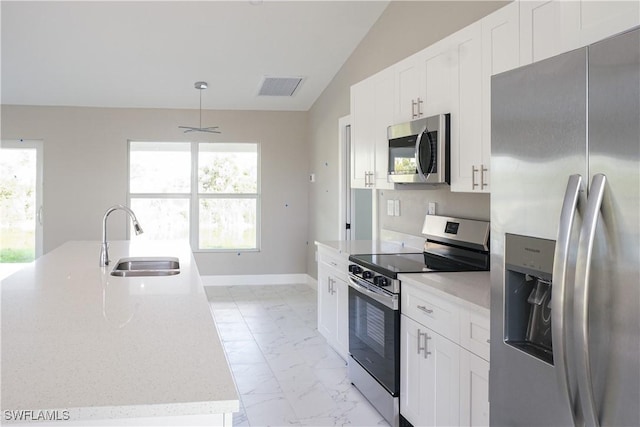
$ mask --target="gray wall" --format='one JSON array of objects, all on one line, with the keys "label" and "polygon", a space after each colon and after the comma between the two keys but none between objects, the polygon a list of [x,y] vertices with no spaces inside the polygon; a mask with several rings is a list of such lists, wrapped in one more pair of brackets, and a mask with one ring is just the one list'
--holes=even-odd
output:
[{"label": "gray wall", "polygon": [[[194,123],[198,118],[198,110],[137,109],[2,106],[2,139],[43,139],[44,146],[44,252],[49,251],[68,240],[100,240],[102,215],[110,205],[127,202],[127,143],[128,139],[167,141],[255,141],[261,143],[262,225],[261,252],[227,253],[199,253],[195,255],[201,274],[293,274],[306,272],[306,249],[308,208],[307,185],[308,159],[307,112],[207,111],[203,111],[202,122],[208,125],[219,125],[223,133],[219,135],[197,134],[184,135],[176,126]],[[116,213],[109,217],[109,239],[126,239],[126,216]],[[96,244],[96,264],[100,248]]]},{"label": "gray wall", "polygon": [[[208,141],[257,141],[262,143],[262,251],[257,253],[227,254],[195,254],[201,274],[285,274],[306,273],[317,277],[314,240],[336,240],[338,227],[338,118],[349,114],[349,89],[351,85],[424,48],[502,6],[506,2],[460,1],[392,1],[378,21],[354,52],[309,112],[203,111],[203,123],[221,125],[223,134]],[[112,204],[126,202],[127,176],[127,139],[171,141],[187,140],[176,126],[192,123],[197,116],[197,110],[115,109],[61,107],[23,107],[2,105],[2,139],[44,139],[44,159],[45,253],[68,240],[99,240],[101,236],[101,220],[105,209]],[[427,201],[439,202],[438,213],[458,214],[475,218],[488,218],[489,197],[485,195],[453,194],[443,190],[425,191],[381,191],[382,209],[387,198],[401,199],[402,217],[380,216],[380,226],[412,234],[420,225]],[[125,239],[126,221],[124,215],[115,215],[109,219],[111,239]],[[316,173],[316,183],[308,183],[308,172]],[[195,134],[196,140],[208,140]]]},{"label": "gray wall", "polygon": [[[427,210],[429,202],[436,202],[436,215],[442,215],[473,219],[490,220],[490,198],[488,194],[455,193],[445,189],[430,189],[426,185],[425,188],[417,190],[380,190],[378,215],[380,228],[386,229],[419,236]],[[387,200],[400,200],[400,216],[387,216]]]},{"label": "gray wall", "polygon": [[[316,173],[316,182],[309,185],[309,243],[319,240],[336,240],[339,220],[338,119],[350,113],[350,86],[379,71],[419,51],[450,34],[494,11],[509,2],[459,1],[392,1],[382,15],[311,109],[309,119],[311,146],[310,170]],[[417,220],[425,213],[427,201],[435,198],[439,203],[438,213],[446,214],[461,211],[468,213],[468,217],[489,219],[489,195],[450,195],[448,191],[440,190],[422,192],[418,190],[408,192],[397,192],[392,198],[400,199],[402,204],[412,213],[400,216],[389,222],[386,216],[380,216],[380,226],[406,232],[420,228],[422,222]],[[314,244],[309,244],[307,254],[307,272],[317,278]]]}]

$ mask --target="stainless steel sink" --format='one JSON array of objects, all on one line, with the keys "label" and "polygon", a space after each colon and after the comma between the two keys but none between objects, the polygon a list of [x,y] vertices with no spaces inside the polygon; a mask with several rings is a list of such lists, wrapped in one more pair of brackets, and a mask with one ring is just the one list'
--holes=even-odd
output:
[{"label": "stainless steel sink", "polygon": [[110,274],[114,276],[125,277],[154,276],[168,276],[180,274],[180,268],[179,259],[175,257],[129,257],[120,259]]}]

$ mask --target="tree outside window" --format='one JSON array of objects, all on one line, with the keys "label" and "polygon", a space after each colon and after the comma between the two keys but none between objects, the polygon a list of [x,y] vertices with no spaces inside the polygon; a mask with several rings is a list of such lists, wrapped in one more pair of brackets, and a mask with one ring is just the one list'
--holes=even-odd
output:
[{"label": "tree outside window", "polygon": [[189,240],[195,251],[255,250],[259,249],[259,145],[255,143],[172,143],[131,141],[130,146],[130,198],[131,206],[145,229],[145,233],[135,238],[158,239],[178,239]]}]

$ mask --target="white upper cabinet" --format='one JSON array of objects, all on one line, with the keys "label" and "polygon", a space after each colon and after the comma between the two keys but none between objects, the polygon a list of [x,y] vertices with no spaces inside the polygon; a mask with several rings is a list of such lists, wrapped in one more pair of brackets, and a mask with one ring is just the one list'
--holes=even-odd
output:
[{"label": "white upper cabinet", "polygon": [[[490,192],[491,124],[491,76],[515,68],[519,66],[519,3],[511,3],[482,19],[478,28],[471,27],[468,45],[473,55],[468,54],[466,60],[462,56],[460,71],[461,104],[460,118],[462,125],[460,131],[460,147],[452,147],[452,190],[457,191]],[[480,62],[480,73],[474,69]]]},{"label": "white upper cabinet", "polygon": [[455,94],[457,83],[456,69],[458,60],[455,40],[448,38],[433,45],[423,51],[421,58],[424,64],[424,77],[425,96],[423,112],[425,117],[441,114],[450,113],[452,116],[452,120],[457,111],[457,105],[458,101]]},{"label": "white upper cabinet", "polygon": [[452,36],[459,39],[457,44],[459,61],[458,67],[459,107],[457,124],[452,117],[452,138],[451,155],[452,191],[467,192],[490,192],[491,124],[491,76],[515,68],[519,66],[519,4],[515,2],[500,9]]},{"label": "white upper cabinet", "polygon": [[566,7],[573,8],[569,14],[573,20],[571,36],[569,43],[571,49],[588,45],[631,28],[640,24],[640,1],[636,0],[612,1],[604,1],[582,0],[571,2]]},{"label": "white upper cabinet", "polygon": [[371,175],[374,167],[373,129],[371,125],[375,119],[375,109],[374,76],[360,82],[351,87],[351,115],[352,119],[351,132],[351,175],[350,179],[352,188],[372,188],[374,182]]},{"label": "white upper cabinet", "polygon": [[393,184],[388,182],[388,151],[387,128],[394,121],[394,82],[392,69],[388,69],[356,84],[351,87],[351,114],[352,118],[351,137],[351,188],[376,189],[393,189]]},{"label": "white upper cabinet", "polygon": [[392,69],[387,69],[377,75],[375,83],[375,118],[372,124],[374,133],[374,167],[375,189],[393,189],[395,184],[388,182],[388,147],[387,128],[393,123],[394,117],[394,102],[395,97],[394,76]]},{"label": "white upper cabinet", "polygon": [[451,190],[466,192],[481,189],[473,187],[472,182],[473,177],[472,170],[475,166],[482,163],[482,152],[483,118],[481,114],[482,102],[482,75],[481,22],[476,22],[451,36],[453,43],[452,50],[456,57],[454,69],[452,75],[455,84],[448,83],[452,86],[451,117]]},{"label": "white upper cabinet", "polygon": [[520,6],[520,65],[524,65],[554,56],[569,49],[566,25],[562,25],[564,15],[566,15],[567,9],[562,1],[521,1]]},{"label": "white upper cabinet", "polygon": [[454,91],[457,81],[454,75],[457,62],[457,55],[452,46],[453,40],[448,38],[432,45],[420,52],[394,65],[393,70],[395,82],[395,94],[394,123],[400,123],[439,114],[450,113],[455,106]]},{"label": "white upper cabinet", "polygon": [[520,57],[520,64],[524,65],[554,56],[561,53],[591,44],[640,24],[640,4],[637,0],[625,1],[603,1],[581,0],[571,1],[554,0],[550,1],[520,1],[520,44],[521,48]]},{"label": "white upper cabinet", "polygon": [[351,92],[352,136],[352,188],[392,189],[394,185],[387,181],[388,154],[386,128],[390,125],[439,114],[451,113],[451,190],[459,192],[490,192],[491,122],[491,76],[586,45],[631,28],[640,24],[640,0],[619,1],[565,0],[545,1],[515,1],[381,72],[353,86]]},{"label": "white upper cabinet", "polygon": [[406,122],[417,119],[424,116],[424,102],[425,98],[424,77],[424,63],[418,55],[414,55],[398,63],[394,66],[395,86],[396,97],[394,103],[394,124]]}]

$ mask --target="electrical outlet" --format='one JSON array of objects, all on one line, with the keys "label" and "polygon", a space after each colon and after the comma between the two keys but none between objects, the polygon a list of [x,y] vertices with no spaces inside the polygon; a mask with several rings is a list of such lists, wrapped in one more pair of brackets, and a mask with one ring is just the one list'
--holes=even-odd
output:
[{"label": "electrical outlet", "polygon": [[396,216],[400,216],[400,200],[395,200],[394,203],[394,215]]},{"label": "electrical outlet", "polygon": [[436,215],[436,203],[434,202],[429,202],[428,205],[428,215]]},{"label": "electrical outlet", "polygon": [[388,200],[387,203],[387,215],[390,216],[394,216],[394,201],[392,200]]}]

